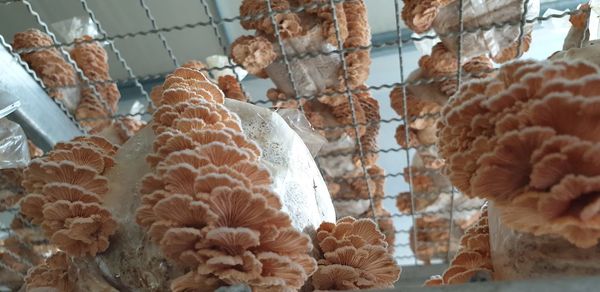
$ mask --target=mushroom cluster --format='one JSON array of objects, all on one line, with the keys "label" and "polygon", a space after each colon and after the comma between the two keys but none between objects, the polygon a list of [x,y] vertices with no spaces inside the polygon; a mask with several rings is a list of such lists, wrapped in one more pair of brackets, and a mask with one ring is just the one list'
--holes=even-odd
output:
[{"label": "mushroom cluster", "polygon": [[[404,148],[415,148],[416,152],[411,160],[411,166],[404,169],[404,180],[411,185],[411,192],[406,191],[400,192],[396,198],[396,206],[401,213],[408,214],[415,212],[419,242],[417,246],[412,248],[418,258],[429,264],[433,258],[445,258],[449,250],[448,244],[440,244],[440,242],[448,243],[450,237],[454,241],[459,239],[465,228],[454,228],[456,234],[449,235],[450,219],[444,217],[450,205],[461,206],[466,211],[453,218],[453,224],[459,225],[478,216],[476,209],[483,203],[479,200],[470,200],[460,194],[451,194],[451,182],[442,172],[445,162],[439,154],[435,145],[438,140],[436,127],[442,108],[456,91],[458,85],[457,78],[459,62],[455,55],[447,49],[443,43],[438,43],[433,47],[430,55],[423,56],[419,61],[419,69],[412,73],[407,80],[410,84],[404,87],[395,87],[390,94],[391,106],[400,117],[406,117],[406,122],[398,126],[395,137],[399,145]],[[492,62],[488,57],[480,56],[461,63],[465,81],[487,77],[493,74]],[[422,82],[430,79],[434,82]],[[440,230],[431,232],[431,228]]]},{"label": "mushroom cluster", "polygon": [[[404,5],[401,16],[406,25],[415,32],[421,34],[433,29],[456,56],[458,49],[457,45],[458,41],[456,34],[462,29],[470,32],[462,36],[462,54],[466,59],[481,55],[487,55],[497,63],[503,63],[519,57],[523,53],[528,51],[531,40],[531,25],[525,25],[523,38],[519,42],[520,31],[519,27],[495,27],[491,29],[481,29],[495,24],[515,21],[519,21],[523,17],[529,18],[538,16],[540,5],[540,1],[528,1],[526,15],[523,15],[523,4],[519,1],[512,0],[485,2],[468,0],[460,2],[453,0],[404,0]],[[459,9],[463,11],[460,21],[457,13]]]},{"label": "mushroom cluster", "polygon": [[[95,97],[91,87],[82,89],[82,97],[75,114],[77,119],[96,118],[107,118],[116,112],[120,95],[116,84],[112,83],[109,73],[108,62],[108,57],[106,52],[98,42],[89,42],[93,39],[87,35],[75,40],[74,48],[70,52],[71,56],[86,77],[92,82],[100,82],[102,83],[93,85],[96,91],[101,96]],[[84,122],[83,124],[90,127],[92,131],[97,130],[99,126],[103,128],[99,123],[106,122],[110,122],[110,119],[91,122]]]},{"label": "mushroom cluster", "polygon": [[319,247],[325,258],[319,261],[318,269],[313,276],[312,282],[316,291],[349,290],[380,288],[391,288],[399,278],[402,269],[397,266],[393,257],[387,250],[387,245],[384,234],[378,231],[375,223],[369,219],[356,219],[349,217],[345,217],[334,223],[323,222],[317,231],[317,239]]},{"label": "mushroom cluster", "polygon": [[71,142],[59,143],[47,156],[34,159],[24,171],[22,185],[28,193],[20,203],[21,207],[20,212],[34,224],[40,224],[51,243],[55,245],[69,255],[76,256],[94,255],[107,249],[109,245],[109,236],[115,232],[117,225],[109,211],[102,204],[102,196],[108,192],[108,181],[104,175],[114,164],[113,156],[118,148],[103,138],[95,136],[74,138]]},{"label": "mushroom cluster", "polygon": [[[28,269],[42,262],[45,255],[54,253],[55,248],[44,240],[44,237],[39,230],[30,224],[18,214],[11,218],[9,216],[8,220],[12,220],[8,236],[0,240],[0,265],[4,266],[0,271],[0,282],[10,289],[17,290],[23,285],[23,277],[27,272]],[[23,168],[0,169],[0,212],[7,212],[2,215],[10,214],[18,209],[19,200],[23,198],[25,192],[21,186],[23,175]],[[29,158],[35,158],[43,155],[43,151],[28,140]]]},{"label": "mushroom cluster", "polygon": [[26,62],[42,81],[45,86],[49,88],[48,94],[53,98],[68,103],[69,101],[65,99],[65,94],[62,89],[69,86],[77,86],[77,77],[73,68],[64,58],[57,48],[51,48],[54,43],[50,36],[36,29],[29,29],[15,34],[12,45],[14,50],[21,50],[34,49],[43,47],[51,47],[34,51],[20,53],[21,59]]},{"label": "mushroom cluster", "polygon": [[[451,53],[442,42],[433,47],[430,55],[423,56],[419,61],[419,68],[408,77],[406,82],[410,84],[404,87],[400,86],[394,88],[390,94],[391,106],[400,117],[404,117],[406,111],[408,123],[400,125],[397,129],[395,138],[400,146],[407,147],[431,146],[437,142],[436,130],[435,126],[439,118],[440,111],[450,97],[456,93],[457,85],[456,77],[459,63],[455,54]],[[462,63],[462,71],[465,76],[463,81],[491,76],[493,67],[491,60],[484,56],[479,56]],[[406,137],[406,129],[408,125],[408,141]],[[422,82],[430,79],[434,82]]]},{"label": "mushroom cluster", "polygon": [[45,262],[31,269],[25,279],[27,291],[28,290],[45,287],[55,287],[58,291],[71,292],[75,291],[76,283],[75,273],[72,269],[74,268],[70,265],[70,260],[66,254],[62,252],[58,252],[45,260]]},{"label": "mushroom cluster", "polygon": [[[244,93],[238,80],[235,75],[222,74],[215,80],[219,88],[227,98],[233,99],[245,102],[248,101],[248,96]],[[159,105],[162,97],[163,86],[162,84],[154,86],[150,94],[150,98],[155,106]],[[180,66],[183,68],[188,68],[201,71],[207,71],[206,65],[202,62],[197,60],[190,60]],[[154,111],[155,108],[149,107],[149,111]]]},{"label": "mushroom cluster", "polygon": [[[74,112],[75,116],[82,126],[86,127],[90,133],[103,136],[118,144],[123,144],[146,124],[138,119],[131,117],[124,117],[114,118],[118,108],[120,93],[116,85],[109,75],[108,56],[101,44],[87,34],[75,40],[75,44],[69,55],[76,64],[70,65],[57,48],[41,49],[39,48],[55,45],[50,36],[36,29],[27,29],[29,30],[15,34],[13,44],[14,49],[37,49],[32,52],[22,52],[21,56],[41,78],[44,85],[48,87],[50,96],[60,100],[69,110]],[[80,69],[88,81],[77,80],[74,66]],[[79,86],[81,91],[76,90]]]},{"label": "mushroom cluster", "polygon": [[[273,26],[268,3],[261,0],[245,0],[240,7],[241,24],[244,29],[257,31],[254,36],[241,36],[232,44],[231,57],[251,73],[262,78],[270,78],[277,87],[268,90],[267,96],[276,107],[301,107],[311,125],[329,141],[322,148],[318,158],[339,217],[348,216],[364,217],[368,212],[387,213],[381,206],[385,176],[382,168],[377,165],[378,153],[377,139],[380,125],[379,103],[370,93],[366,84],[370,65],[370,29],[368,25],[365,1],[346,1],[331,4],[323,1],[306,0],[300,1],[273,1],[271,9],[276,12],[273,17],[277,27]],[[391,219],[381,218],[382,226],[390,226]],[[370,210],[370,196],[374,199],[377,210]],[[282,49],[286,52],[289,62],[284,63]],[[328,52],[313,57],[314,52]],[[341,46],[344,52],[337,53]]]},{"label": "mushroom cluster", "polygon": [[[255,36],[242,36],[233,43],[231,54],[236,63],[240,64],[251,73],[261,78],[274,77],[270,75],[267,69],[281,54],[277,48],[277,34],[284,41],[307,37],[332,47],[338,47],[338,37],[344,48],[356,48],[370,45],[370,31],[367,20],[366,7],[363,1],[345,1],[332,6],[322,1],[309,0],[295,1],[274,1],[270,10],[266,2],[259,0],[244,0],[240,7],[241,24],[244,29],[257,31]],[[368,50],[359,49],[350,51],[344,54],[345,61],[348,67],[348,79],[349,87],[354,88],[363,84],[368,76],[371,61]],[[345,88],[344,71],[337,63],[337,77],[333,84],[326,87],[335,88]],[[273,17],[277,27],[273,26],[270,13],[271,9],[278,12]],[[313,31],[317,31],[315,37],[311,36]],[[318,43],[313,46],[317,48],[322,44]],[[335,31],[339,28],[339,36]],[[300,7],[304,8],[296,12]],[[335,9],[335,19],[333,14]]]},{"label": "mushroom cluster", "polygon": [[434,276],[425,282],[425,286],[434,286],[460,284],[469,282],[480,277],[485,281],[493,275],[489,238],[488,215],[485,207],[483,208],[481,216],[476,223],[470,226],[466,231],[460,242],[461,248],[450,263],[450,267],[444,272],[442,276]]},{"label": "mushroom cluster", "polygon": [[[91,82],[97,83],[81,89],[81,99],[75,112],[75,115],[82,125],[88,128],[91,134],[97,134],[109,138],[114,142],[118,144],[122,144],[130,138],[146,124],[138,119],[128,116],[113,118],[118,109],[118,102],[121,96],[116,84],[111,79],[109,72],[107,53],[100,43],[92,40],[90,36],[86,35],[75,40],[74,48],[70,52],[71,56],[86,77]],[[114,135],[109,133],[114,131]]]},{"label": "mushroom cluster", "polygon": [[596,121],[600,115],[597,104],[600,104],[600,73],[597,67],[583,61],[546,61],[542,62],[520,61],[503,66],[495,78],[473,81],[463,86],[458,96],[444,108],[439,133],[439,147],[441,155],[446,159],[448,173],[453,184],[468,196],[477,196],[493,201],[499,212],[503,223],[514,230],[540,235],[548,234],[563,237],[576,246],[583,248],[595,246],[600,238],[600,216],[598,210],[600,199],[598,184],[600,168],[597,163],[599,134]]},{"label": "mushroom cluster", "polygon": [[223,106],[224,97],[222,92],[199,71],[188,68],[179,68],[166,78],[153,120],[152,128],[156,136],[153,146],[153,153],[146,158],[154,171],[143,178],[140,189],[142,203],[136,214],[136,222],[146,229],[151,239],[159,245],[165,256],[189,271],[173,281],[170,288],[174,291],[186,291],[203,287],[208,290],[225,284],[244,283],[256,289],[299,289],[316,268],[316,261],[308,254],[312,247],[309,237],[293,228],[288,215],[280,210],[282,206],[278,196],[269,188],[271,181],[270,173],[258,163],[261,153],[260,148],[245,136],[238,117]]}]

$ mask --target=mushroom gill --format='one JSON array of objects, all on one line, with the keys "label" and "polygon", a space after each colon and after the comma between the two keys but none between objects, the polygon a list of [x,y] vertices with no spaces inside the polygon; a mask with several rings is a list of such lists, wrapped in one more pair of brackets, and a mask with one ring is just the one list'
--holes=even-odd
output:
[{"label": "mushroom gill", "polygon": [[261,149],[243,134],[238,116],[223,106],[223,94],[216,86],[209,88],[207,79],[200,71],[190,68],[178,68],[166,78],[154,115],[152,127],[156,135],[152,152],[147,158],[153,168],[152,172],[144,177],[140,185],[141,203],[136,215],[136,222],[146,229],[153,241],[158,243],[165,256],[178,265],[187,269],[187,274],[173,280],[170,287],[175,291],[183,291],[189,289],[209,289],[228,284],[244,283],[255,289],[299,289],[316,268],[316,262],[309,254],[311,247],[310,238],[292,228],[290,218],[280,210],[281,206],[278,196],[270,189],[271,179],[269,172],[260,163]]},{"label": "mushroom gill", "polygon": [[450,263],[450,265],[441,276],[433,276],[423,284],[425,286],[435,286],[461,284],[470,282],[472,278],[477,275],[484,275],[493,277],[493,271],[489,239],[489,232],[487,211],[485,206],[479,219],[465,231],[460,243],[460,248],[458,252]]},{"label": "mushroom gill", "polygon": [[452,183],[469,196],[478,196],[494,201],[498,206],[503,222],[515,230],[541,235],[549,234],[562,236],[578,247],[584,248],[596,245],[600,236],[600,216],[598,210],[599,193],[596,187],[600,163],[597,158],[600,129],[596,122],[600,116],[600,76],[597,68],[585,62],[546,61],[542,62],[519,61],[502,66],[497,77],[465,84],[456,98],[444,109],[440,130],[439,148],[447,163],[447,170]]},{"label": "mushroom gill", "polygon": [[346,217],[341,219],[336,223],[323,222],[317,231],[317,238],[320,249],[324,254],[324,259],[319,260],[319,266],[313,277],[313,286],[318,290],[336,290],[382,288],[392,287],[399,277],[402,269],[397,265],[392,255],[388,253],[385,237],[378,229],[375,223],[368,219],[355,219],[351,217]]},{"label": "mushroom gill", "polygon": [[116,152],[117,147],[100,137],[84,137],[75,139],[70,142],[57,144],[54,150],[50,151],[47,156],[34,159],[25,170],[22,184],[28,193],[21,201],[21,213],[35,224],[40,224],[51,242],[70,256],[94,255],[107,249],[109,244],[109,237],[115,232],[117,225],[109,211],[102,206],[102,196],[108,192],[108,181],[104,175],[114,164],[112,157]]}]

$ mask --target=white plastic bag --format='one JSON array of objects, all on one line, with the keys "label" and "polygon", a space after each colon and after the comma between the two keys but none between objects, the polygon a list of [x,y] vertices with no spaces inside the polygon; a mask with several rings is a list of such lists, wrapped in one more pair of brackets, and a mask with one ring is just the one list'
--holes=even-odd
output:
[{"label": "white plastic bag", "polygon": [[302,112],[297,109],[293,109],[280,109],[276,111],[287,123],[298,135],[303,140],[310,152],[313,157],[317,155],[325,143],[327,143],[327,139],[314,130],[305,116]]},{"label": "white plastic bag", "polygon": [[600,245],[585,249],[578,248],[561,237],[547,235],[543,236],[534,236],[533,234],[517,232],[506,227],[501,221],[496,207],[491,201],[488,205],[488,217],[491,254],[495,280],[517,280],[541,278],[548,278],[574,276],[591,276],[600,274]]},{"label": "white plastic bag", "polygon": [[77,38],[87,35],[96,38],[99,34],[97,27],[90,18],[85,16],[79,17],[74,17],[50,24],[50,25],[59,37],[63,39],[63,41],[67,43],[71,43]]},{"label": "white plastic bag", "polygon": [[[462,48],[462,61],[482,55],[496,55],[516,41],[520,34],[520,22],[523,15],[523,1],[519,0],[464,0],[462,8],[463,31]],[[433,24],[434,28],[447,48],[453,52],[458,52],[458,40],[460,28],[459,9],[460,1],[456,1],[440,9]],[[530,0],[528,4],[525,18],[529,20],[538,16],[540,11],[540,0]],[[532,30],[532,24],[526,24],[524,28],[525,35]]]}]

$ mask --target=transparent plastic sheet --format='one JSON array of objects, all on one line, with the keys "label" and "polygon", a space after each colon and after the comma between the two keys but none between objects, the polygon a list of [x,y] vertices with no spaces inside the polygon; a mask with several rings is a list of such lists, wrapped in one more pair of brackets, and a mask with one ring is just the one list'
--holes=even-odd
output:
[{"label": "transparent plastic sheet", "polygon": [[600,245],[586,249],[578,248],[562,238],[554,236],[535,236],[530,234],[513,231],[502,224],[497,207],[491,201],[488,205],[488,214],[491,254],[494,270],[494,280],[519,280],[523,279],[596,275],[600,274]]},{"label": "transparent plastic sheet", "polygon": [[[341,60],[339,54],[319,54],[318,56],[307,58],[290,60],[289,64],[297,92],[294,95],[294,87],[288,76],[288,70],[285,62],[276,62],[270,65],[266,68],[266,72],[277,88],[288,96],[306,96],[315,95],[338,83],[339,69],[341,65]],[[290,38],[282,40],[286,55],[290,56],[316,52],[322,52],[326,53],[334,51],[336,48],[324,40],[320,24],[316,25],[308,31],[306,35],[300,37]],[[279,51],[279,46],[275,43],[274,48],[278,51],[278,55],[282,55]]]},{"label": "transparent plastic sheet", "polygon": [[96,26],[90,18],[86,16],[80,16],[67,19],[50,24],[51,27],[62,40],[67,43],[71,43],[77,38],[79,38],[85,35],[89,35],[93,37],[100,36]]},{"label": "transparent plastic sheet", "polygon": [[[81,17],[75,17],[63,20],[50,24],[53,30],[62,42],[71,43],[76,39],[86,35],[93,37],[98,37],[99,34],[96,26],[89,17],[79,16]],[[58,89],[63,96],[62,100],[66,108],[72,113],[75,111],[79,103],[81,92],[81,86],[73,86],[71,87]],[[66,48],[70,51],[73,48]]]},{"label": "transparent plastic sheet", "polygon": [[30,160],[27,139],[26,135],[20,125],[5,118],[0,119],[0,169],[19,168],[27,166]]},{"label": "transparent plastic sheet", "polygon": [[279,109],[274,112],[279,114],[287,123],[300,137],[304,142],[313,157],[317,155],[325,143],[327,143],[327,139],[314,130],[305,116],[302,112],[297,109]]},{"label": "transparent plastic sheet", "polygon": [[[355,177],[362,180],[363,170],[354,163],[353,155],[339,155],[342,153],[353,153],[356,151],[355,140],[344,132],[340,138],[331,141],[327,141],[322,147],[320,152],[319,165],[324,174],[330,177],[337,177],[341,178],[346,176],[351,177]],[[349,199],[344,199],[339,197],[340,193],[344,197],[344,190],[339,190],[334,201],[335,210],[338,218],[349,216],[357,217],[369,211],[371,206],[370,201],[368,197],[361,198],[353,197]],[[347,181],[337,182],[340,185],[348,185],[352,180]]]},{"label": "transparent plastic sheet", "polygon": [[[496,55],[516,41],[520,34],[520,23],[523,12],[523,1],[519,0],[465,0],[462,7],[463,15],[464,30],[469,32],[463,33],[462,46],[462,61],[482,55]],[[454,52],[458,52],[458,40],[460,28],[458,9],[461,1],[455,1],[441,9],[433,24],[434,30],[441,35],[453,34],[441,38],[448,49]],[[532,19],[538,16],[540,11],[540,0],[529,0],[527,9],[526,19]],[[486,28],[496,24],[505,23],[510,21],[518,24],[508,24],[488,29]],[[532,30],[532,24],[526,24],[524,28],[525,35]]]}]

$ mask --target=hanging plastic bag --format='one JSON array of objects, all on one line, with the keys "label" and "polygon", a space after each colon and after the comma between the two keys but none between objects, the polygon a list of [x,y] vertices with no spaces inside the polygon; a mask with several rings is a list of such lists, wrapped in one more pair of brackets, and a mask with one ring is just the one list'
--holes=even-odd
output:
[{"label": "hanging plastic bag", "polygon": [[296,109],[280,109],[276,111],[299,136],[303,140],[310,152],[313,157],[317,155],[323,146],[327,142],[326,138],[322,136],[313,129],[303,113]]},{"label": "hanging plastic bag", "polygon": [[[478,0],[467,0],[463,1],[456,1],[440,9],[438,15],[433,23],[433,27],[447,48],[454,52],[458,52],[458,40],[460,34],[461,22],[459,18],[459,6],[462,2],[462,21],[463,25],[461,54],[464,61],[477,56],[488,55],[496,56],[504,49],[514,44],[520,36],[521,24],[520,24],[524,9],[522,0],[494,0],[490,1]],[[540,15],[540,0],[532,0],[527,2],[527,12],[524,16],[528,21]],[[529,23],[524,26],[524,36],[532,31],[533,24]]]},{"label": "hanging plastic bag", "polygon": [[56,33],[56,35],[62,39],[66,43],[71,43],[75,41],[75,39],[79,38],[85,35],[88,35],[94,38],[98,37],[99,33],[96,26],[90,18],[85,16],[75,17],[56,22],[50,25]]},{"label": "hanging plastic bag", "polygon": [[579,248],[560,237],[550,235],[538,236],[528,233],[523,233],[512,230],[503,224],[498,209],[493,202],[488,202],[488,217],[491,253],[495,280],[519,280],[541,278],[549,278],[573,276],[591,276],[600,274],[600,245],[585,249]]},{"label": "hanging plastic bag", "polygon": [[[72,43],[77,39],[87,35],[93,38],[97,38],[99,34],[97,27],[89,17],[85,16],[79,16],[49,24],[59,39],[61,41],[65,43]],[[80,101],[81,90],[81,86],[72,86],[74,87],[62,88],[60,90],[63,96],[62,100],[64,104],[71,113],[74,113]],[[71,46],[66,49],[71,51],[72,47]],[[104,45],[108,44],[108,41],[101,44]]]},{"label": "hanging plastic bag", "polygon": [[17,168],[26,167],[30,159],[26,135],[20,125],[5,118],[1,118],[0,121],[0,169]]}]

